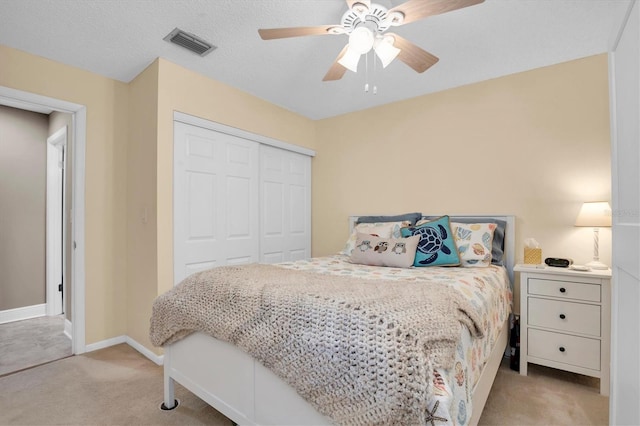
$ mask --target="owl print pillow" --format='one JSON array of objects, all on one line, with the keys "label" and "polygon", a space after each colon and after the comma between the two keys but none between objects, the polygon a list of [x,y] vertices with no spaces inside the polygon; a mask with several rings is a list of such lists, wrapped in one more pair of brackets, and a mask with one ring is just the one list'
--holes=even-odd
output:
[{"label": "owl print pillow", "polygon": [[346,243],[344,249],[339,253],[347,255],[351,255],[356,243],[357,235],[359,233],[375,235],[380,237],[389,238],[401,238],[401,228],[412,225],[410,221],[400,221],[396,222],[359,223],[355,226]]},{"label": "owl print pillow", "polygon": [[413,265],[417,247],[420,237],[416,236],[407,238],[383,238],[358,232],[355,245],[349,259],[352,263],[376,266],[380,266],[404,268],[408,268]]}]

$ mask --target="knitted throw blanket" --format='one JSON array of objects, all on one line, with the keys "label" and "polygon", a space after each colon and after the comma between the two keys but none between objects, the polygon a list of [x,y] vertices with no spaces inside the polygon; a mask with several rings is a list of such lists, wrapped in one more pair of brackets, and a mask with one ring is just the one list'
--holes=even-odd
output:
[{"label": "knitted throw blanket", "polygon": [[457,290],[445,285],[426,285],[409,282],[359,279],[289,270],[270,265],[253,264],[245,266],[216,268],[192,275],[154,302],[150,333],[151,341],[158,346],[170,344],[197,330],[238,346],[277,374],[320,412],[339,424],[425,424],[433,371],[435,367],[451,368],[462,322],[476,338],[482,336],[481,323],[475,309]]}]

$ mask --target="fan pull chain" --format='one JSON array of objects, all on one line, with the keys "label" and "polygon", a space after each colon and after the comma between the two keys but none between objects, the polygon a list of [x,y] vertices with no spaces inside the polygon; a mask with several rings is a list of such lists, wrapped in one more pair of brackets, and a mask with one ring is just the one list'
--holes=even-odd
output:
[{"label": "fan pull chain", "polygon": [[372,52],[373,68],[373,94],[376,95],[377,93],[377,87],[375,83],[376,71],[376,58],[374,54]]},{"label": "fan pull chain", "polygon": [[[365,77],[364,92],[369,93],[370,84],[369,83],[369,52],[364,54],[365,60]],[[377,93],[377,85],[375,84],[376,68],[377,70],[376,63],[376,57],[372,54],[373,67],[372,74],[372,85],[373,83],[372,91],[375,96]]]},{"label": "fan pull chain", "polygon": [[367,93],[368,93],[369,89],[368,76],[368,53],[366,53],[364,54],[365,58],[365,81],[364,92]]}]

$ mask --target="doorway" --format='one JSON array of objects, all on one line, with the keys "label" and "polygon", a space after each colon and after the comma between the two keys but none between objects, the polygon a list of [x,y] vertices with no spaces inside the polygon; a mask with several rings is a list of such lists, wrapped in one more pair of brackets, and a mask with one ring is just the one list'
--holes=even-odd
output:
[{"label": "doorway", "polygon": [[86,351],[85,342],[85,235],[84,227],[85,207],[84,193],[85,189],[85,158],[86,136],[86,106],[6,87],[0,85],[0,104],[24,110],[48,113],[55,111],[71,114],[72,118],[68,131],[73,142],[73,157],[71,162],[68,166],[72,180],[71,187],[72,211],[71,218],[69,246],[71,247],[70,254],[70,269],[69,273],[71,280],[71,300],[67,303],[71,310],[70,332],[72,339],[72,354],[81,354]]},{"label": "doorway", "polygon": [[67,281],[65,267],[65,255],[67,251],[67,243],[65,239],[65,234],[67,218],[65,214],[66,176],[65,170],[66,166],[67,126],[61,128],[52,135],[47,138],[47,155],[46,212],[46,313],[48,317],[65,314],[64,300]]}]

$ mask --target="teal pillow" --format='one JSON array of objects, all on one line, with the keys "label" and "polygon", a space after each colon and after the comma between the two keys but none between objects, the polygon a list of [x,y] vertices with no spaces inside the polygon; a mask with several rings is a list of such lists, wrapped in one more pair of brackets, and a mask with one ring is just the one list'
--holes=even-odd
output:
[{"label": "teal pillow", "polygon": [[419,235],[420,237],[414,261],[414,266],[418,267],[431,266],[456,266],[460,264],[460,260],[453,234],[451,230],[449,216],[443,216],[430,222],[413,227],[402,228],[401,233],[403,237]]}]

